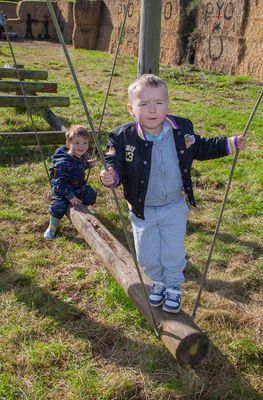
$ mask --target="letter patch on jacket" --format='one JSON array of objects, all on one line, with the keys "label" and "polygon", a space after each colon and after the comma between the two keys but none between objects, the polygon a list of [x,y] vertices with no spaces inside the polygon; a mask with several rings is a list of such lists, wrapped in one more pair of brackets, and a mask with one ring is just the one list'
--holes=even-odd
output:
[{"label": "letter patch on jacket", "polygon": [[192,147],[190,146],[195,143],[195,139],[194,135],[186,134],[185,136],[184,134],[185,144],[186,148]]},{"label": "letter patch on jacket", "polygon": [[128,162],[132,162],[133,160],[134,155],[135,147],[131,145],[126,145],[126,161]]}]

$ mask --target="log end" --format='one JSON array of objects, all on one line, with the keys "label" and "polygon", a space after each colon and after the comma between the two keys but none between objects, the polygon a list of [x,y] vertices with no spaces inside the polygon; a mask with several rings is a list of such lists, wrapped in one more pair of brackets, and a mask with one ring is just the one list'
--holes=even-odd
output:
[{"label": "log end", "polygon": [[197,332],[187,336],[182,340],[180,342],[176,350],[175,356],[178,361],[183,364],[187,364],[193,367],[201,361],[207,354],[209,350],[209,341],[207,337],[203,332]]}]

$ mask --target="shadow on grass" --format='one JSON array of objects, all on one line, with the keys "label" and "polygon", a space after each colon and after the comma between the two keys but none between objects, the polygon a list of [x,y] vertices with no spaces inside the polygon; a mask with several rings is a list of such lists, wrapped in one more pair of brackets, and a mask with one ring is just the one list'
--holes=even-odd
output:
[{"label": "shadow on grass", "polygon": [[[229,299],[229,300],[243,304],[247,304],[250,302],[250,298],[249,294],[251,291],[255,292],[260,291],[262,284],[262,279],[259,274],[259,276],[252,277],[250,282],[244,282],[242,279],[233,281],[216,279],[211,278],[207,277],[204,284],[203,289],[210,293],[216,293],[220,296]],[[199,284],[201,283],[204,267],[205,269],[205,263],[202,271],[201,271],[188,261],[185,271],[186,282],[193,281]]]},{"label": "shadow on grass", "polygon": [[[207,278],[204,287],[205,290],[211,293],[217,292],[221,296],[237,302],[245,304],[249,302],[249,291],[251,290],[256,291],[260,289],[262,284],[259,276],[258,281],[255,277],[251,282],[246,283],[241,280],[232,282],[216,279]],[[237,239],[234,235],[219,232],[216,239],[224,243],[235,243],[253,250],[255,259],[262,256],[263,246],[256,242]],[[129,251],[126,241],[123,230],[117,226],[111,221],[104,217],[99,215],[95,215],[121,243]],[[202,275],[202,271],[201,271],[188,261],[185,272],[186,278],[189,281],[201,282]],[[207,229],[201,224],[196,224],[190,223],[190,233],[197,230],[210,234],[212,239],[213,232]],[[133,237],[132,232],[128,232],[131,243],[133,244]],[[247,293],[246,297],[243,293]],[[203,268],[205,268],[206,261],[205,263]]]},{"label": "shadow on grass", "polygon": [[[8,138],[0,139],[0,161],[1,159],[0,166],[4,165],[8,167],[13,167],[24,164],[29,164],[37,162],[43,162],[41,155],[40,150],[37,146],[23,146],[18,140],[18,144],[8,144]],[[54,145],[41,145],[41,151],[45,160],[49,160],[54,153],[55,149],[60,145]]]},{"label": "shadow on grass", "polygon": [[[148,374],[157,384],[168,384],[182,376],[182,370],[177,364],[171,354],[167,352],[160,346],[146,343],[134,338],[127,337],[121,329],[111,325],[107,325],[93,319],[88,312],[82,312],[76,306],[72,305],[53,295],[33,282],[30,277],[10,270],[0,269],[0,293],[11,291],[15,294],[17,301],[22,303],[32,310],[37,310],[40,316],[52,317],[58,324],[76,337],[89,342],[92,347],[92,353],[94,357],[98,356],[124,367],[130,367],[137,368],[144,373]],[[211,350],[207,358],[194,368],[195,373],[202,384],[202,399],[212,399],[211,394],[218,398],[224,391],[229,393],[228,399],[251,400],[260,399],[259,395],[231,364],[228,360],[215,346],[211,345]],[[183,375],[187,374],[187,369]],[[171,381],[171,372],[173,377]]]},{"label": "shadow on grass", "polygon": [[7,270],[1,269],[0,272],[1,279],[0,284],[0,292],[12,291],[15,295],[18,301],[26,305],[30,310],[37,310],[40,315],[52,318],[72,334],[79,338],[86,340],[91,341],[93,346],[93,353],[106,358],[111,358],[117,347],[122,343],[130,341],[140,346],[144,345],[138,341],[132,341],[123,334],[120,329],[116,329],[113,325],[108,326],[96,321],[89,316],[89,312],[83,312],[75,306],[64,301],[60,298],[51,294],[50,292],[34,283],[30,277],[19,273]]},{"label": "shadow on grass", "polygon": [[[213,400],[217,399],[238,400],[262,400],[263,398],[261,394],[253,388],[250,384],[241,374],[229,361],[227,357],[214,345],[210,343],[210,352],[207,358],[202,361],[202,363],[194,368],[199,380],[204,384],[204,394],[199,398]],[[205,392],[209,389],[209,393],[207,397]]]}]

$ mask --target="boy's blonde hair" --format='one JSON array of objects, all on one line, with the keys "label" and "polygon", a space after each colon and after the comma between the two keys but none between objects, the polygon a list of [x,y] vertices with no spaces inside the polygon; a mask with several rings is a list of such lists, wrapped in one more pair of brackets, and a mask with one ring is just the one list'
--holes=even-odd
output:
[{"label": "boy's blonde hair", "polygon": [[160,78],[157,76],[153,74],[144,74],[139,77],[130,83],[130,84],[128,88],[128,101],[131,102],[132,100],[133,94],[135,90],[138,86],[141,87],[152,87],[156,88],[161,86],[165,87],[168,97],[168,91],[166,83]]},{"label": "boy's blonde hair", "polygon": [[65,134],[67,143],[68,141],[69,143],[72,139],[73,138],[77,136],[81,136],[84,138],[89,139],[89,135],[88,131],[86,127],[81,125],[73,125],[67,130]]}]

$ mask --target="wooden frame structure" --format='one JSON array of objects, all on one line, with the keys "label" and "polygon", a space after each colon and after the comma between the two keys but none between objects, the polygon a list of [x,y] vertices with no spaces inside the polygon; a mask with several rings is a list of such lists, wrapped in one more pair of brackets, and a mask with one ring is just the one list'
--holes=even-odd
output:
[{"label": "wooden frame structure", "polygon": [[[50,107],[68,107],[70,104],[70,98],[65,96],[44,95],[41,93],[57,93],[57,83],[51,82],[47,82],[48,76],[48,72],[44,70],[33,70],[21,68],[0,67],[0,93],[7,93],[0,96],[0,107],[18,107],[22,109],[26,109],[26,105],[24,93],[26,97],[27,105],[31,109],[42,109],[46,110],[44,117],[51,127],[56,130],[52,131],[37,132],[41,144],[62,144],[65,140],[65,128],[58,117],[51,111]],[[19,140],[22,145],[36,145],[36,132],[0,132],[0,137],[4,138],[8,138],[8,143],[15,144]],[[41,95],[37,95],[40,91]]]}]

